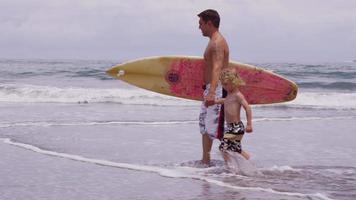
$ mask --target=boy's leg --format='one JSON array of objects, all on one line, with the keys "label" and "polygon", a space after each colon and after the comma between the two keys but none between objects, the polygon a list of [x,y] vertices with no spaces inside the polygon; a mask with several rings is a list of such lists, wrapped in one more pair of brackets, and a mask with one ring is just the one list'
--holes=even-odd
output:
[{"label": "boy's leg", "polygon": [[242,149],[241,154],[246,160],[249,160],[250,156],[249,153],[243,150]]},{"label": "boy's leg", "polygon": [[227,164],[228,166],[228,163],[230,160],[229,156],[227,152],[221,152],[221,154],[224,160],[226,166]]}]

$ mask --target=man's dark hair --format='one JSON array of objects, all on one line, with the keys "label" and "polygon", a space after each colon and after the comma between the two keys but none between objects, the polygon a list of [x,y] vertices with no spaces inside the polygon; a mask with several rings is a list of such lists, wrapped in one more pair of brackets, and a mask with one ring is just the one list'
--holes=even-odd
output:
[{"label": "man's dark hair", "polygon": [[198,14],[198,17],[201,17],[204,22],[206,22],[211,21],[214,26],[214,27],[219,28],[220,21],[220,17],[217,11],[212,9],[208,9]]}]

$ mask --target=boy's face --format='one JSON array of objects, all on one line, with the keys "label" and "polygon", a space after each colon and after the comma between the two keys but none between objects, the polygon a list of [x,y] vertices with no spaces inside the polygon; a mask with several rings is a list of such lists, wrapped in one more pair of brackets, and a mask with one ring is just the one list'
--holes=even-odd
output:
[{"label": "boy's face", "polygon": [[227,91],[232,91],[235,87],[231,81],[229,80],[223,80],[225,81],[221,81],[223,88]]}]

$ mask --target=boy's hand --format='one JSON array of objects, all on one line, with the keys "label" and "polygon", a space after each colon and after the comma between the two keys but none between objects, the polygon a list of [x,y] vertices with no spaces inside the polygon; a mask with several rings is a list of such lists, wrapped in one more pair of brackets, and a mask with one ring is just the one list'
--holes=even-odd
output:
[{"label": "boy's hand", "polygon": [[215,99],[215,102],[213,103],[218,104],[224,104],[224,100],[226,99],[223,98],[219,98]]},{"label": "boy's hand", "polygon": [[253,131],[252,126],[253,125],[247,125],[245,129],[245,130],[247,133],[251,133]]}]

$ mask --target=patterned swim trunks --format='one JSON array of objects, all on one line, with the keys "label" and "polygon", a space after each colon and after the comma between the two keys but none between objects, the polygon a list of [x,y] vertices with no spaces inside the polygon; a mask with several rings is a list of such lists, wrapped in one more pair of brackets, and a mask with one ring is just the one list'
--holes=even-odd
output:
[{"label": "patterned swim trunks", "polygon": [[242,152],[241,141],[239,140],[230,140],[225,138],[221,140],[221,144],[219,146],[219,150],[223,152],[229,151],[241,153]]},{"label": "patterned swim trunks", "polygon": [[[208,107],[205,106],[204,102],[203,100],[201,107],[201,109],[199,117],[199,121],[200,133],[203,134],[208,134],[211,139],[221,139],[223,134],[223,124],[224,120],[223,105],[217,104],[212,105]],[[223,92],[221,84],[218,84],[215,94],[217,98],[221,98],[223,96]],[[205,88],[204,93],[204,97],[207,95],[211,84],[207,84]]]},{"label": "patterned swim trunks", "polygon": [[221,143],[219,146],[219,150],[223,152],[229,151],[241,153],[242,152],[241,141],[243,134],[244,136],[245,131],[243,123],[241,121],[237,123],[228,123],[225,129],[224,137],[221,141]]},{"label": "patterned swim trunks", "polygon": [[224,136],[224,138],[229,139],[233,139],[237,137],[239,135],[243,135],[245,132],[244,124],[240,121],[241,122],[233,123],[228,123],[225,129]]}]

